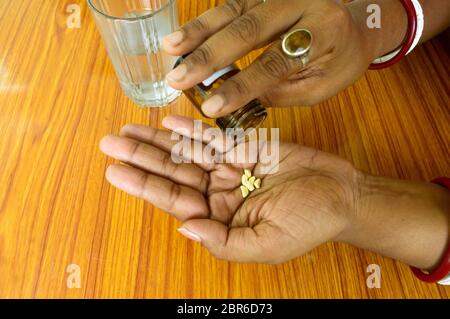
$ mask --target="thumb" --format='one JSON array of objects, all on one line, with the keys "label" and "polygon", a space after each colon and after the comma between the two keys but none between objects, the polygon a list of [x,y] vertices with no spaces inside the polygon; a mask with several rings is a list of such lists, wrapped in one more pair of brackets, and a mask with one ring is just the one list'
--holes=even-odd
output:
[{"label": "thumb", "polygon": [[237,227],[231,228],[217,221],[209,219],[195,219],[185,222],[178,230],[179,232],[190,239],[200,242],[205,247],[209,250],[211,254],[220,259],[239,262],[249,263],[253,262],[264,263],[270,263],[269,259],[270,255],[264,247],[264,241],[262,237],[258,235],[256,227],[260,228],[264,226],[259,225],[254,228],[244,227]]}]

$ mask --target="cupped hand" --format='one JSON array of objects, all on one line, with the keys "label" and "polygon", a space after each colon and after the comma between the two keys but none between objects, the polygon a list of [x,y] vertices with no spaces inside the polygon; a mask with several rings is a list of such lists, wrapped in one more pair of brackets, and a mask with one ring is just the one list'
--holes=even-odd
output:
[{"label": "cupped hand", "polygon": [[[202,161],[193,157],[184,159],[186,163],[178,163],[172,160],[171,152],[177,141],[172,140],[172,132],[138,125],[126,125],[119,136],[106,136],[101,143],[101,149],[105,153],[123,163],[108,167],[106,175],[111,184],[132,195],[142,198],[184,222],[179,231],[186,236],[201,243],[215,256],[221,259],[243,262],[274,263],[284,262],[306,253],[315,247],[328,241],[337,240],[347,232],[355,215],[359,174],[352,165],[336,156],[293,144],[280,144],[280,165],[271,171],[260,163],[237,164],[227,163],[233,150],[223,153],[224,162]],[[192,145],[215,148],[218,153],[224,149],[207,140],[205,134],[194,134],[194,127],[192,119],[170,116],[162,122],[168,130],[180,132],[191,139]],[[244,168],[250,169],[255,176],[262,179],[262,188],[253,192],[244,201],[240,188]]]},{"label": "cupped hand", "polygon": [[[176,89],[187,89],[205,80],[216,71],[227,66],[253,50],[270,45],[268,49],[246,69],[228,80],[206,101],[202,107],[204,114],[214,118],[224,116],[238,109],[257,97],[267,106],[308,106],[317,104],[336,94],[353,83],[365,72],[377,53],[374,47],[378,43],[366,35],[366,25],[360,26],[365,19],[355,18],[349,7],[334,0],[266,0],[227,0],[224,4],[208,11],[164,39],[163,44],[165,50],[171,55],[182,55],[192,52],[185,61],[167,76],[169,84]],[[314,35],[310,55],[310,63],[305,66],[297,59],[290,59],[283,54],[281,46],[281,36],[295,29],[307,29]]]}]

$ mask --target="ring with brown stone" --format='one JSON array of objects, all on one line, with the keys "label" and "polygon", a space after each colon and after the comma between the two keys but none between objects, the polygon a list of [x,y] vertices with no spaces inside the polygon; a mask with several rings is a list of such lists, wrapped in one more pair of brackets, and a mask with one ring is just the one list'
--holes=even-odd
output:
[{"label": "ring with brown stone", "polygon": [[305,29],[297,29],[288,33],[282,37],[282,50],[286,56],[292,59],[299,59],[304,67],[310,62],[309,53],[312,45],[313,37],[310,31]]}]

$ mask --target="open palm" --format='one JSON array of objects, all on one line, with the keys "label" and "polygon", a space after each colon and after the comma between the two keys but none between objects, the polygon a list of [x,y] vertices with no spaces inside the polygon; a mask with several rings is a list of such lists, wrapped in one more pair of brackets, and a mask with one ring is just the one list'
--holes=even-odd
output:
[{"label": "open palm", "polygon": [[[179,230],[186,236],[203,244],[215,256],[222,259],[245,262],[280,263],[304,254],[318,245],[342,236],[355,213],[356,192],[359,175],[352,165],[336,156],[294,144],[280,144],[280,164],[268,172],[268,167],[262,163],[232,164],[230,155],[234,150],[224,153],[225,163],[215,163],[211,160],[201,161],[194,155],[187,159],[196,163],[174,163],[170,153],[177,142],[171,139],[171,132],[137,125],[127,125],[122,130],[120,137],[108,136],[102,140],[101,147],[104,153],[127,164],[113,165],[107,169],[107,178],[115,186],[135,196],[140,197],[173,215],[185,223]],[[193,144],[199,143],[203,149],[209,145],[204,137],[193,136],[193,119],[171,116],[162,122],[166,128],[189,135]],[[253,192],[247,199],[243,199],[240,188],[244,168],[251,169],[254,175],[262,179],[262,188]]]}]

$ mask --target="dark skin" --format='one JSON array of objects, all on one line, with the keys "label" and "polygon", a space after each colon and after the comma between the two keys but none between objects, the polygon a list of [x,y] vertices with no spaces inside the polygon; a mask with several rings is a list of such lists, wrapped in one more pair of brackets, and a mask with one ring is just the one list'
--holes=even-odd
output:
[{"label": "dark skin", "polygon": [[[202,81],[218,70],[232,63],[253,50],[270,44],[269,48],[247,68],[223,84],[202,106],[204,114],[216,118],[228,114],[246,104],[255,98],[259,98],[265,106],[308,106],[315,105],[337,94],[360,78],[376,58],[394,50],[402,44],[407,28],[407,15],[399,0],[356,0],[349,4],[342,4],[334,0],[267,0],[266,4],[259,0],[228,0],[222,5],[208,11],[185,25],[181,29],[165,38],[163,45],[167,53],[179,56],[192,52],[185,62],[167,76],[168,82],[172,87],[182,90],[187,89]],[[307,28],[313,35],[313,41],[310,53],[310,62],[305,68],[297,61],[288,58],[282,53],[280,36],[298,28]],[[450,23],[450,2],[439,0],[421,0],[426,20],[422,41],[426,41],[447,28]],[[367,24],[367,7],[371,4],[379,4],[381,11],[381,29],[368,29]]]},{"label": "dark skin", "polygon": [[[176,164],[171,159],[171,150],[177,141],[171,140],[171,132],[142,126],[128,125],[122,129],[121,136],[106,136],[100,145],[104,153],[125,163],[108,167],[107,178],[115,186],[135,196],[140,197],[171,214],[183,222],[180,232],[190,238],[200,242],[216,257],[233,261],[277,264],[295,258],[328,241],[346,242],[375,251],[425,269],[432,269],[439,260],[447,244],[449,224],[450,195],[443,188],[423,183],[411,183],[373,177],[357,170],[348,162],[334,155],[294,144],[281,144],[279,170],[275,173],[261,174],[262,164],[204,163],[194,158],[187,158],[199,162]],[[262,179],[262,188],[254,192],[244,201],[239,188],[244,167],[251,169],[254,175]],[[192,119],[172,116],[162,122],[168,129],[192,132],[193,124]],[[193,143],[209,144],[199,137]],[[410,242],[411,236],[419,238],[414,246]],[[224,153],[224,158],[228,159],[233,150]],[[393,205],[392,198],[398,198]],[[223,147],[216,150],[222,153]]]},{"label": "dark skin", "polygon": [[[114,166],[108,170],[107,177],[113,184],[120,182],[119,187],[142,197],[183,221],[187,221],[186,229],[198,232],[206,231],[214,237],[202,236],[202,242],[215,255],[224,259],[247,262],[258,262],[273,263],[282,262],[303,254],[322,243],[335,238],[344,231],[348,224],[347,212],[355,210],[355,195],[352,189],[356,189],[358,174],[349,163],[337,157],[294,144],[282,144],[280,151],[280,161],[278,173],[261,174],[261,164],[174,164],[170,159],[170,152],[176,141],[172,141],[170,132],[135,126],[127,126],[122,131],[121,138],[107,136],[100,146],[106,153],[144,171],[122,166]],[[244,168],[250,169],[258,177],[262,179],[264,188],[244,200],[240,191],[241,179]],[[177,128],[190,125],[190,120],[172,116],[164,121],[169,127],[171,122]],[[325,194],[331,192],[336,193],[330,196]],[[156,175],[144,174],[150,172]]]},{"label": "dark skin", "polygon": [[[223,163],[176,164],[169,159],[174,142],[170,138],[170,132],[142,126],[129,125],[123,128],[120,136],[108,136],[101,142],[101,149],[108,155],[124,163],[108,167],[107,178],[113,185],[166,211],[183,222],[180,232],[189,238],[199,242],[218,258],[242,262],[281,263],[299,256],[328,241],[344,242],[376,252],[422,269],[432,270],[438,265],[449,242],[450,210],[450,196],[444,188],[429,183],[411,182],[372,176],[358,170],[350,163],[334,155],[293,144],[280,144],[280,170],[273,174],[261,174],[261,163],[234,164],[230,161]],[[178,89],[187,89],[207,78],[217,70],[227,66],[254,49],[271,45],[250,67],[225,82],[202,106],[204,113],[211,117],[219,117],[230,113],[257,97],[267,106],[314,105],[336,94],[359,78],[374,59],[396,49],[402,43],[407,27],[406,13],[398,0],[357,0],[349,4],[342,4],[334,0],[268,0],[263,4],[261,0],[229,0],[192,21],[164,40],[164,48],[169,54],[178,55],[194,52],[167,77],[169,84]],[[312,32],[314,39],[310,53],[311,61],[307,66],[286,58],[280,50],[280,36],[296,28],[306,28]],[[429,39],[450,25],[450,1],[421,0],[426,20],[422,41]],[[262,179],[263,186],[243,201],[239,186],[244,167]],[[378,4],[382,11],[382,29],[368,29],[366,24],[368,4]],[[192,119],[171,116],[162,123],[168,130],[177,131],[181,128],[192,131]],[[230,152],[215,145],[217,151],[229,159]],[[191,141],[203,147],[207,141],[197,138]]]}]

